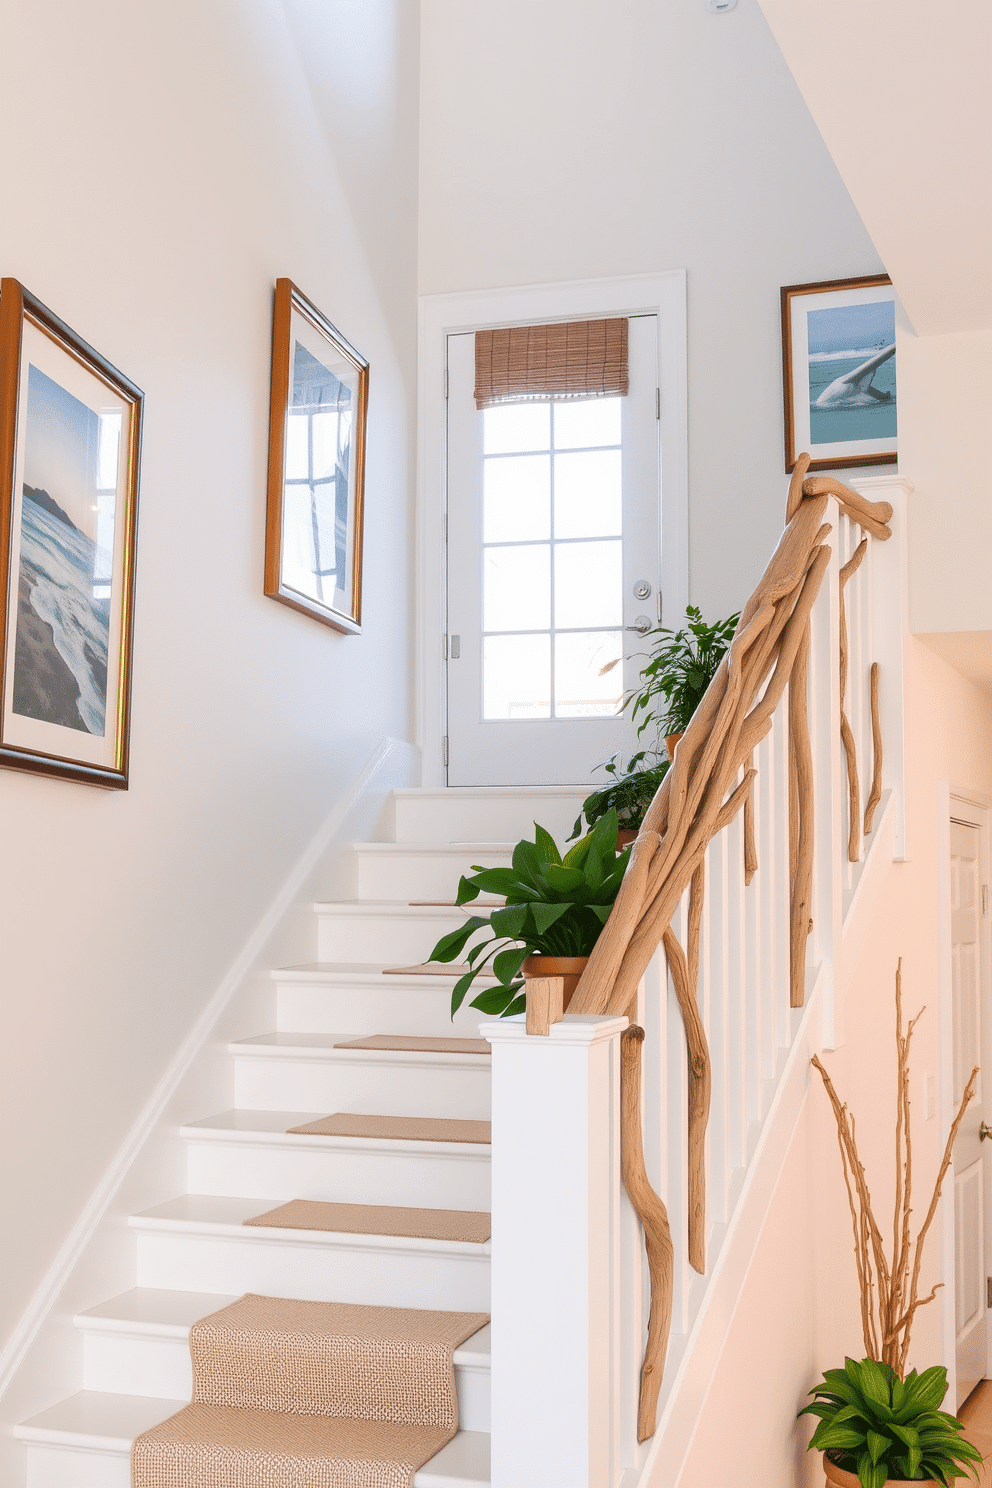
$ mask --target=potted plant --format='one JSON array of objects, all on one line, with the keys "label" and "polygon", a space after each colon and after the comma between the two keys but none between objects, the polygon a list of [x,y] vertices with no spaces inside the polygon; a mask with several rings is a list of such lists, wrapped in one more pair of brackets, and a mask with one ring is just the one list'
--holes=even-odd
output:
[{"label": "potted plant", "polygon": [[686,606],[686,626],[675,631],[659,626],[646,634],[656,638],[654,653],[641,672],[642,688],[631,696],[633,721],[642,713],[637,731],[639,736],[653,723],[659,735],[665,736],[670,756],[702,699],[732,639],[740,617],[738,612],[712,625],[704,623],[698,606]]},{"label": "potted plant", "polygon": [[[618,753],[597,767],[612,777],[608,784],[591,793],[584,802],[582,815],[590,828],[611,808],[617,812],[621,845],[635,839],[649,805],[669,768],[672,752],[707,689],[731,641],[739,619],[738,613],[711,626],[703,622],[699,608],[688,606],[686,627],[676,631],[659,626],[645,634],[657,638],[654,653],[640,673],[642,686],[625,697],[624,708],[631,705],[639,739],[652,724],[655,730],[655,744],[633,754],[625,767]],[[573,838],[580,834],[581,815],[573,829]],[[667,754],[660,749],[662,736],[666,736]]]},{"label": "potted plant", "polygon": [[473,938],[478,937],[468,953],[469,970],[458,978],[452,991],[452,1017],[490,961],[497,985],[479,992],[469,1005],[484,1013],[508,1016],[524,1011],[526,999],[522,991],[526,976],[564,976],[566,1005],[616,899],[630,851],[617,848],[617,812],[609,810],[592,830],[562,856],[550,834],[535,823],[535,841],[523,840],[515,844],[511,867],[486,868],[474,865],[472,874],[460,878],[456,904],[468,904],[482,892],[504,896],[505,904],[484,915],[472,915],[462,927],[440,938],[429,960],[446,963],[456,960]]},{"label": "potted plant", "polygon": [[967,1472],[960,1464],[981,1462],[981,1453],[961,1436],[962,1427],[955,1417],[938,1409],[947,1390],[946,1370],[940,1367],[906,1373],[912,1322],[918,1309],[936,1298],[937,1285],[923,1298],[918,1291],[923,1245],[934,1217],[957,1131],[974,1092],[978,1069],[973,1070],[952,1123],[926,1215],[912,1242],[912,1146],[910,1136],[910,1044],[919,1013],[910,1021],[903,1035],[901,959],[895,972],[897,1087],[895,1131],[896,1169],[894,1237],[891,1256],[887,1256],[855,1138],[855,1123],[818,1056],[811,1061],[820,1075],[834,1113],[851,1212],[866,1357],[860,1363],[848,1358],[844,1368],[825,1371],[823,1382],[810,1391],[815,1401],[798,1414],[813,1414],[821,1420],[808,1446],[823,1451],[827,1483],[835,1488],[884,1488],[886,1484],[923,1481],[945,1485]]},{"label": "potted plant", "polygon": [[823,1383],[810,1392],[817,1398],[800,1413],[820,1417],[810,1447],[823,1450],[827,1484],[835,1488],[885,1488],[886,1484],[919,1481],[946,1485],[967,1473],[966,1465],[983,1461],[980,1451],[961,1436],[962,1424],[953,1416],[939,1409],[949,1385],[944,1367],[933,1367],[918,1375],[914,1369],[902,1380],[891,1365],[865,1357],[860,1363],[848,1357],[843,1369],[826,1370]]}]

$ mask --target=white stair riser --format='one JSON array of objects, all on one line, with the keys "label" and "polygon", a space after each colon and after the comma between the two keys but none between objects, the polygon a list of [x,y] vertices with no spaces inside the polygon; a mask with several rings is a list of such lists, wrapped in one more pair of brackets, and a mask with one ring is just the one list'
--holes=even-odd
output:
[{"label": "white stair riser", "polygon": [[533,840],[535,820],[548,830],[561,847],[567,840],[585,797],[597,786],[597,780],[590,778],[589,784],[565,792],[474,792],[446,791],[413,793],[399,792],[393,796],[393,836],[396,842],[515,842],[525,837]]},{"label": "white stair riser", "polygon": [[490,1202],[490,1166],[488,1149],[456,1155],[398,1151],[385,1147],[358,1145],[341,1150],[306,1144],[305,1137],[292,1144],[238,1140],[215,1141],[200,1136],[187,1142],[187,1192],[195,1194],[286,1200],[300,1198],[365,1204],[488,1210]]},{"label": "white stair riser", "polygon": [[418,852],[415,847],[398,844],[371,849],[355,846],[352,878],[354,897],[365,900],[390,900],[408,903],[411,899],[454,901],[461,876],[470,874],[477,863],[487,867],[509,867],[512,854],[510,849],[498,850],[486,847],[445,852]]},{"label": "white stair riser", "polygon": [[334,1033],[343,1039],[368,1036],[376,1033],[447,1037],[454,1036],[477,1037],[483,1014],[463,1003],[452,1021],[450,1013],[451,994],[456,979],[441,987],[419,986],[415,978],[383,978],[384,986],[354,988],[346,985],[288,981],[279,984],[277,994],[277,1029],[281,1032]]},{"label": "white stair riser", "polygon": [[[84,1331],[84,1389],[116,1393],[188,1400],[192,1393],[192,1372],[188,1340],[123,1332],[99,1333]],[[459,1427],[464,1430],[489,1430],[489,1371],[477,1366],[456,1366],[456,1383],[459,1401]]]},{"label": "white stair riser", "polygon": [[490,1114],[490,1061],[476,1056],[471,1067],[451,1067],[443,1061],[405,1064],[398,1061],[342,1060],[338,1062],[281,1057],[266,1058],[235,1056],[235,1105],[242,1108],[264,1110],[350,1111],[363,1113],[488,1119]]},{"label": "white stair riser", "polygon": [[110,1450],[81,1450],[66,1446],[56,1447],[28,1444],[27,1449],[27,1467],[26,1488],[131,1488],[130,1453]]},{"label": "white stair riser", "polygon": [[415,905],[402,912],[360,913],[347,908],[320,908],[316,911],[318,924],[318,961],[325,962],[418,965],[428,960],[432,949],[440,938],[464,924],[467,916],[457,909],[446,912],[431,911],[421,914]]},{"label": "white stair riser", "polygon": [[487,1255],[414,1252],[345,1245],[309,1245],[302,1241],[221,1237],[151,1230],[137,1233],[137,1285],[178,1290],[244,1292],[313,1300],[457,1310],[489,1310],[489,1259]]}]

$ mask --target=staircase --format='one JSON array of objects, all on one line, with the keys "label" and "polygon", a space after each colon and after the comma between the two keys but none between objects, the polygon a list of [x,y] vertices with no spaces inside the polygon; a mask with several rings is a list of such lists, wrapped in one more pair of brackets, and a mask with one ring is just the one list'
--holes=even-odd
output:
[{"label": "staircase", "polygon": [[[82,1344],[81,1389],[14,1428],[26,1451],[27,1488],[129,1488],[132,1440],[191,1400],[190,1324],[248,1292],[301,1299],[423,1308],[489,1311],[491,1243],[390,1234],[381,1206],[412,1210],[477,1211],[489,1209],[490,1145],[454,1123],[489,1119],[491,1055],[478,1038],[480,1015],[466,1006],[450,1021],[451,976],[423,975],[416,969],[437,939],[463,917],[452,901],[459,876],[473,865],[508,862],[511,842],[530,832],[535,816],[561,840],[569,834],[584,792],[553,790],[395,791],[390,803],[389,841],[353,845],[345,853],[353,898],[313,905],[314,962],[273,972],[275,1013],[273,1030],[229,1043],[235,1106],[217,1114],[192,1113],[175,1137],[185,1148],[186,1191],[129,1217],[135,1287],[78,1313],[73,1320]],[[490,1331],[487,1326],[454,1352],[460,1424],[458,1435],[416,1474],[416,1488],[480,1488],[489,1483]],[[294,1198],[364,1206],[352,1229],[324,1230],[246,1226],[245,1221]],[[428,1141],[393,1121],[370,1136],[352,1121],[347,1135],[292,1134],[290,1130],[335,1112],[453,1122]]]}]

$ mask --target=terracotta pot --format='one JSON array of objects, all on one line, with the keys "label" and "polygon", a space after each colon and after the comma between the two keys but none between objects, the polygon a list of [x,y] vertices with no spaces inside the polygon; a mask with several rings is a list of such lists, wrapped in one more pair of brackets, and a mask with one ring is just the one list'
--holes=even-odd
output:
[{"label": "terracotta pot", "polygon": [[683,736],[684,731],[666,736],[666,746],[670,761],[674,762],[675,747]]},{"label": "terracotta pot", "polygon": [[638,835],[638,829],[624,829],[622,828],[618,830],[617,839],[617,848],[621,849],[630,845],[635,841]]},{"label": "terracotta pot", "polygon": [[[828,1488],[861,1488],[860,1481],[857,1475],[840,1468],[830,1461],[824,1452],[823,1462]],[[897,1480],[887,1479],[884,1488],[897,1488],[897,1485],[906,1483],[910,1480],[901,1479]],[[934,1485],[934,1479],[916,1480],[924,1484],[929,1483]]]},{"label": "terracotta pot", "polygon": [[532,955],[523,962],[522,973],[526,977],[562,977],[564,982],[563,993],[563,1010],[567,1010],[581,975],[588,963],[589,957],[556,957],[537,955]]}]

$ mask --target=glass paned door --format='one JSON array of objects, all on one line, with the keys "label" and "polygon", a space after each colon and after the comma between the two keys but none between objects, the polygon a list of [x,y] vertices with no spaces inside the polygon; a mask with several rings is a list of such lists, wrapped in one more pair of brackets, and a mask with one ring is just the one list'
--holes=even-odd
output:
[{"label": "glass paned door", "polygon": [[448,337],[448,779],[450,784],[590,784],[592,767],[616,751],[636,748],[633,730],[621,713],[623,698],[642,664],[637,630],[657,623],[660,558],[658,487],[657,316],[632,318],[629,345],[631,391],[627,397],[525,403],[475,410],[473,334]]}]

